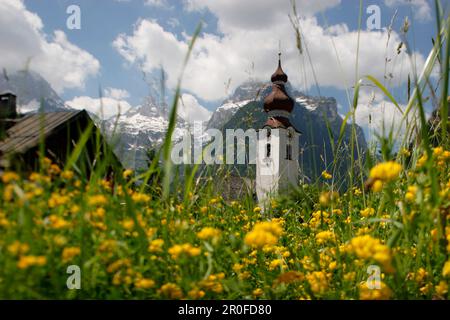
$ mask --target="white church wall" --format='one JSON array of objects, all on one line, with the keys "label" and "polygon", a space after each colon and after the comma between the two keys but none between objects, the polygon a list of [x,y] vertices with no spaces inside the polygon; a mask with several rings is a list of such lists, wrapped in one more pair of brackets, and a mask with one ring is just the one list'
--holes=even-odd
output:
[{"label": "white church wall", "polygon": [[[288,137],[289,130],[281,128],[279,129],[271,129],[271,133],[270,138],[263,134],[258,137],[257,158],[256,183],[257,194],[260,205],[265,206],[272,197],[282,192],[286,192],[290,187],[298,185],[299,177],[299,166],[298,162],[299,142],[299,135],[293,130],[290,131],[292,138]],[[288,144],[292,146],[291,159],[287,159],[286,148]],[[267,145],[269,142],[271,146],[271,154],[269,158],[267,156]]]}]

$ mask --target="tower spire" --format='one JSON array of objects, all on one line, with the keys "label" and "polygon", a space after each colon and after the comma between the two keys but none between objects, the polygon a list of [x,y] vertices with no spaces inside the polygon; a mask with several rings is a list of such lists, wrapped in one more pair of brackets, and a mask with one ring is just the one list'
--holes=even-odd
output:
[{"label": "tower spire", "polygon": [[288,77],[284,72],[281,65],[281,55],[282,55],[281,51],[279,51],[278,56],[278,67],[275,72],[272,76],[271,79],[272,83],[278,82],[282,82],[285,83],[288,81]]},{"label": "tower spire", "polygon": [[[295,103],[292,98],[288,95],[286,91],[285,86],[288,80],[288,76],[284,72],[281,65],[281,51],[278,54],[278,67],[275,72],[271,77],[272,85],[272,91],[264,100],[264,110],[267,112],[278,110],[279,111],[281,110],[290,113],[293,109]],[[289,114],[285,114],[285,118],[287,118]]]}]

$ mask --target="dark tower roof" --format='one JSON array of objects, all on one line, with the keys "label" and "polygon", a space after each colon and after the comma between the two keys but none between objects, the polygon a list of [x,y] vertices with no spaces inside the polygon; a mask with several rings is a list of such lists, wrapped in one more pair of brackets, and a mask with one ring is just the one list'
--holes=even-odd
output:
[{"label": "dark tower roof", "polygon": [[286,91],[285,85],[288,80],[288,76],[284,72],[281,65],[281,53],[279,53],[278,67],[275,72],[271,77],[272,85],[272,91],[264,100],[264,110],[269,116],[267,121],[263,127],[278,128],[286,128],[293,127],[298,132],[299,132],[290,122],[290,113],[294,110],[295,101],[290,97]]},{"label": "dark tower roof", "polygon": [[272,91],[264,100],[264,111],[268,112],[276,110],[292,112],[295,103],[293,99],[287,94],[285,87],[288,77],[282,69],[281,64],[281,52],[279,56],[278,68],[272,76],[271,79],[272,83]]},{"label": "dark tower roof", "polygon": [[288,81],[288,77],[284,72],[281,66],[281,53],[279,53],[279,56],[278,67],[274,74],[271,77],[272,84],[273,83],[278,82],[280,81],[285,83]]}]

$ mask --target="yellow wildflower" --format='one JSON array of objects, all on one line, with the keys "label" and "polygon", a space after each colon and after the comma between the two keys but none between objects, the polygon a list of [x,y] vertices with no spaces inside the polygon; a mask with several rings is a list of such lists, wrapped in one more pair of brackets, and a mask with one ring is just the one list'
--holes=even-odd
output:
[{"label": "yellow wildflower", "polygon": [[135,287],[139,289],[147,289],[151,288],[155,285],[155,281],[151,279],[143,278],[135,281]]},{"label": "yellow wildflower", "polygon": [[162,239],[154,239],[156,240],[152,240],[150,244],[149,243],[148,251],[154,253],[162,252],[162,248],[164,244],[164,240]]},{"label": "yellow wildflower", "polygon": [[48,206],[51,208],[55,208],[59,206],[62,206],[66,204],[70,201],[70,198],[68,196],[59,194],[57,193],[52,193],[49,200],[48,201]]},{"label": "yellow wildflower", "polygon": [[386,300],[390,298],[392,294],[392,292],[388,286],[383,282],[379,281],[379,288],[369,288],[366,281],[365,281],[360,284],[359,289],[360,299],[363,300]]},{"label": "yellow wildflower", "polygon": [[17,173],[9,171],[5,172],[1,175],[2,182],[6,184],[17,181],[21,178],[19,176]]},{"label": "yellow wildflower", "polygon": [[431,290],[433,289],[433,285],[430,283],[428,283],[426,284],[419,289],[419,291],[420,291],[422,295],[427,295],[430,291]]},{"label": "yellow wildflower", "polygon": [[113,273],[122,268],[123,267],[127,267],[131,266],[131,261],[128,259],[120,259],[112,263],[107,267],[106,271],[109,273]]},{"label": "yellow wildflower", "polygon": [[354,190],[354,195],[357,196],[361,195],[362,193],[361,189],[357,187],[355,187]]},{"label": "yellow wildflower", "polygon": [[419,268],[415,274],[414,275],[414,279],[417,283],[421,283],[425,280],[428,275],[428,274],[424,268]]},{"label": "yellow wildflower", "polygon": [[140,193],[134,193],[132,196],[132,200],[136,203],[146,203],[150,201],[151,199],[151,197],[149,195]]},{"label": "yellow wildflower", "polygon": [[47,261],[45,256],[36,256],[31,255],[27,256],[24,256],[20,257],[19,262],[18,260],[17,267],[20,269],[26,269],[33,266],[43,266],[45,265]]},{"label": "yellow wildflower", "polygon": [[334,232],[327,230],[328,231],[323,231],[316,234],[316,241],[318,244],[322,244],[328,242],[328,241],[333,242],[335,241],[335,236]]},{"label": "yellow wildflower", "polygon": [[435,290],[437,294],[442,296],[448,293],[448,286],[446,282],[444,281],[440,281],[438,285],[435,286]]},{"label": "yellow wildflower", "polygon": [[55,245],[60,247],[65,245],[67,242],[67,241],[66,237],[65,237],[61,235],[57,235],[53,237],[53,241],[55,244]]},{"label": "yellow wildflower", "polygon": [[274,270],[278,268],[278,267],[282,267],[283,265],[283,261],[280,259],[276,259],[272,260],[269,264],[269,270]]},{"label": "yellow wildflower", "polygon": [[313,212],[312,217],[309,222],[309,224],[311,228],[315,228],[319,227],[322,223],[326,224],[330,222],[330,214],[324,211],[318,210],[320,211],[317,211]]},{"label": "yellow wildflower", "polygon": [[176,284],[172,283],[165,283],[158,291],[158,293],[168,298],[173,299],[180,299],[183,297],[183,293],[181,289]]},{"label": "yellow wildflower", "polygon": [[428,158],[426,154],[425,153],[422,157],[417,160],[417,166],[418,168],[422,168],[425,164],[427,162]]},{"label": "yellow wildflower", "polygon": [[195,247],[188,243],[181,245],[177,244],[168,249],[168,253],[170,254],[173,259],[178,259],[180,255],[185,254],[188,256],[193,257],[200,255],[201,251],[201,249],[197,247]]},{"label": "yellow wildflower", "polygon": [[326,171],[323,171],[321,175],[322,175],[323,178],[328,180],[332,178],[332,175],[325,170]]},{"label": "yellow wildflower", "polygon": [[450,276],[450,260],[448,260],[444,265],[442,273],[444,277]]},{"label": "yellow wildflower", "polygon": [[112,239],[109,239],[105,240],[99,245],[98,250],[101,252],[110,252],[114,251],[117,247],[117,241]]},{"label": "yellow wildflower", "polygon": [[129,231],[132,230],[133,230],[135,223],[133,219],[126,219],[122,221],[121,224],[124,229]]},{"label": "yellow wildflower", "polygon": [[80,212],[81,208],[77,205],[74,205],[69,209],[70,213],[74,214],[78,214],[76,213]]},{"label": "yellow wildflower", "polygon": [[70,227],[70,222],[67,221],[62,218],[57,216],[58,215],[52,215],[48,217],[48,220],[51,228],[56,229],[62,229]]},{"label": "yellow wildflower", "polygon": [[356,272],[350,272],[345,274],[344,273],[343,278],[346,282],[347,281],[351,282],[355,280],[356,276]]},{"label": "yellow wildflower", "polygon": [[281,225],[278,221],[272,220],[273,221],[260,222],[255,225],[252,230],[246,235],[244,240],[247,245],[261,249],[267,245],[275,245],[277,242],[279,237],[283,232]]},{"label": "yellow wildflower", "polygon": [[281,283],[288,284],[299,281],[303,281],[304,279],[304,275],[301,273],[297,271],[290,271],[280,274],[274,282],[274,285],[283,284]]},{"label": "yellow wildflower", "polygon": [[342,215],[343,211],[340,209],[333,209],[332,212],[333,214],[341,216],[339,215]]},{"label": "yellow wildflower", "polygon": [[29,250],[30,249],[28,244],[24,243],[21,243],[20,241],[16,241],[7,247],[9,253],[15,256],[19,255],[23,255],[27,253]]},{"label": "yellow wildflower", "polygon": [[204,297],[205,296],[205,292],[202,290],[194,288],[188,292],[188,295],[190,299],[200,299]]},{"label": "yellow wildflower", "polygon": [[408,149],[404,148],[402,148],[399,153],[403,156],[409,157],[411,154],[411,153]]},{"label": "yellow wildflower", "polygon": [[133,174],[133,170],[129,169],[125,170],[124,169],[123,175],[122,173],[124,179],[129,179]]},{"label": "yellow wildflower", "polygon": [[335,202],[339,198],[339,194],[337,192],[333,192],[329,191],[330,192],[322,192],[319,197],[319,201],[321,205],[326,206],[330,204]]},{"label": "yellow wildflower", "polygon": [[214,228],[208,227],[206,227],[201,230],[201,231],[197,233],[197,237],[202,240],[215,239],[217,239],[218,238],[220,234],[220,230]]},{"label": "yellow wildflower", "polygon": [[61,173],[61,170],[58,165],[55,164],[51,164],[48,170],[48,173],[51,175],[57,175]]},{"label": "yellow wildflower", "polygon": [[375,213],[375,209],[374,209],[370,207],[369,207],[365,209],[360,211],[361,216],[366,217],[366,218],[374,215]]},{"label": "yellow wildflower", "polygon": [[254,297],[259,297],[263,295],[264,293],[264,291],[260,288],[258,288],[254,290],[253,291],[252,293]]},{"label": "yellow wildflower", "polygon": [[81,253],[81,249],[78,247],[67,247],[66,249],[65,247],[62,253],[62,261],[64,262],[68,262]]},{"label": "yellow wildflower", "polygon": [[383,182],[380,180],[375,180],[372,185],[372,187],[371,187],[374,192],[380,192],[382,190],[383,186]]},{"label": "yellow wildflower", "polygon": [[371,187],[374,192],[378,192],[382,190],[383,184],[394,180],[398,177],[402,169],[402,165],[392,161],[381,163],[372,168],[370,172],[369,176],[372,181]]},{"label": "yellow wildflower", "polygon": [[90,196],[88,200],[88,204],[92,206],[98,206],[107,204],[108,200],[107,199],[104,195],[92,195],[94,196]]},{"label": "yellow wildflower", "polygon": [[219,201],[219,199],[217,198],[212,198],[209,202],[210,205],[213,205],[218,203]]},{"label": "yellow wildflower", "polygon": [[245,266],[241,265],[243,264],[235,263],[232,268],[232,269],[235,273],[239,273],[242,269]]},{"label": "yellow wildflower", "polygon": [[307,280],[313,293],[319,294],[323,294],[328,288],[328,281],[326,273],[322,271],[315,271],[307,274],[306,277]]},{"label": "yellow wildflower", "polygon": [[387,162],[381,163],[372,168],[370,172],[370,178],[374,179],[375,180],[380,180],[384,182],[388,182],[393,180],[397,178],[401,172],[402,168],[401,164],[399,164],[393,161],[389,161]]},{"label": "yellow wildflower", "polygon": [[199,286],[206,290],[211,291],[215,293],[222,293],[223,291],[223,287],[219,280],[224,280],[225,275],[224,273],[221,273],[217,274],[213,274],[207,277],[206,279],[199,282]]},{"label": "yellow wildflower", "polygon": [[372,237],[369,235],[364,235],[353,238],[347,248],[348,252],[353,252],[360,258],[368,260],[372,259],[378,262],[384,267],[386,272],[392,272],[393,268],[391,264],[392,258],[390,249],[386,245],[382,244],[380,240]]},{"label": "yellow wildflower", "polygon": [[74,177],[74,172],[69,170],[68,170],[61,172],[61,175],[60,175],[63,179],[70,180]]},{"label": "yellow wildflower", "polygon": [[413,202],[416,198],[417,190],[418,192],[418,187],[416,186],[408,186],[408,187],[407,191],[405,195],[405,199],[409,202]]}]

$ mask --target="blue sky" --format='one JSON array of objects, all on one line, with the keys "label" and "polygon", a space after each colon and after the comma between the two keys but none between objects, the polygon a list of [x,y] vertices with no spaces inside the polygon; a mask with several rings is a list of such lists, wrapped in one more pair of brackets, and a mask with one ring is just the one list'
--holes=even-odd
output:
[{"label": "blue sky", "polygon": [[[142,69],[151,77],[157,77],[161,64],[166,69],[168,77],[167,87],[172,90],[179,74],[180,65],[188,40],[201,20],[205,22],[183,83],[184,92],[194,101],[193,114],[202,106],[213,111],[236,86],[252,77],[261,80],[268,80],[275,67],[279,40],[284,54],[284,68],[295,86],[309,94],[318,95],[313,77],[315,71],[322,96],[335,96],[342,108],[340,112],[344,113],[348,105],[343,83],[351,87],[355,70],[356,34],[358,27],[359,0],[296,0],[305,43],[310,51],[310,56],[299,57],[295,41],[295,35],[287,15],[291,14],[289,0],[127,0],[3,0],[4,12],[10,4],[17,12],[17,19],[23,19],[24,12],[34,14],[41,20],[41,26],[19,20],[17,25],[32,29],[38,39],[28,40],[44,43],[45,50],[37,49],[36,68],[57,90],[64,100],[70,101],[78,97],[89,97],[91,101],[99,96],[99,88],[114,88],[126,94],[112,95],[111,99],[124,100],[131,106],[139,105],[150,90],[143,78]],[[404,104],[405,77],[411,70],[405,54],[396,58],[395,49],[400,41],[400,29],[407,15],[411,25],[407,36],[420,68],[431,47],[431,38],[435,33],[434,0],[363,0],[360,71],[383,78],[384,55],[395,60],[390,67],[395,80],[388,86]],[[381,15],[381,30],[366,31],[367,7],[374,4],[379,6]],[[81,30],[68,30],[66,8],[71,5],[78,5],[81,10]],[[396,9],[398,13],[394,24],[389,47],[386,51],[387,28]],[[0,57],[0,64],[9,69],[18,68],[20,58],[12,62]],[[55,43],[61,47],[55,54],[62,68],[48,67],[54,57],[52,50]],[[60,30],[67,39],[55,40],[54,32]],[[1,50],[18,50],[20,44],[14,44]],[[387,103],[381,96],[374,100],[379,105]],[[225,84],[229,78],[231,84],[227,93]],[[16,41],[27,42],[25,34],[22,39]],[[47,63],[39,63],[40,56]],[[343,65],[338,67],[340,58]]]},{"label": "blue sky", "polygon": [[[99,94],[99,87],[106,87],[123,88],[130,93],[130,102],[134,105],[139,104],[141,100],[148,92],[147,86],[139,69],[125,65],[124,60],[112,45],[118,34],[123,33],[131,33],[134,25],[138,19],[154,19],[179,36],[182,31],[192,34],[201,19],[206,20],[209,25],[215,24],[214,17],[210,14],[193,13],[189,14],[184,14],[181,3],[176,1],[171,8],[144,5],[144,1],[130,1],[122,2],[111,0],[94,1],[90,0],[43,0],[39,1],[27,0],[25,4],[29,10],[37,13],[45,23],[45,32],[49,34],[58,29],[65,31],[70,41],[94,55],[101,62],[101,69],[98,75],[87,80],[85,87],[80,89],[68,90],[62,94],[68,100],[77,95],[86,95],[94,97]],[[82,23],[81,30],[67,30],[66,21],[69,16],[66,12],[66,8],[73,3],[81,7]],[[172,27],[168,22],[170,18],[175,18],[180,22],[180,26]],[[206,27],[203,31],[208,32],[210,28]]]}]

